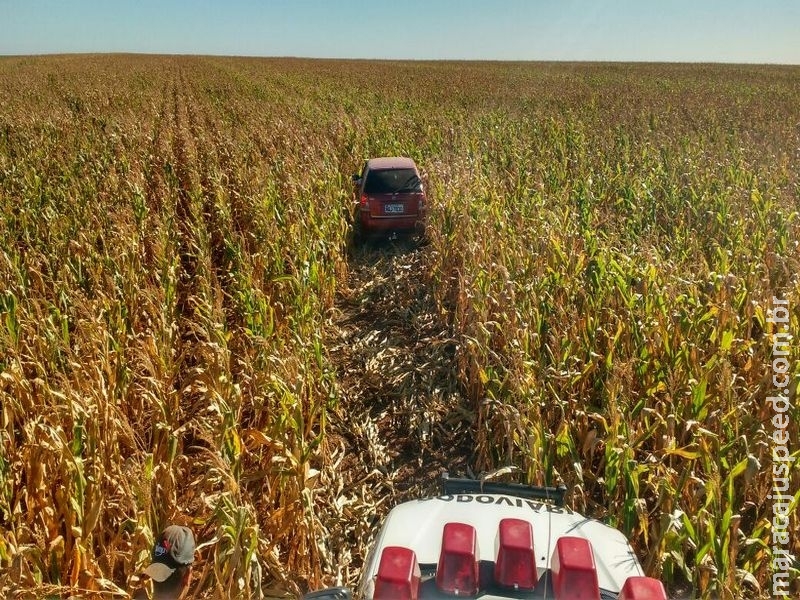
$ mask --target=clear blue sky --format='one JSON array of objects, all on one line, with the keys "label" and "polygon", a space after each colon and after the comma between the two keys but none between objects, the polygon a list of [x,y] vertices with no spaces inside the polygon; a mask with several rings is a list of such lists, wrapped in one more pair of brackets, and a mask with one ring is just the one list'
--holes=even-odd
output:
[{"label": "clear blue sky", "polygon": [[442,59],[669,61],[756,62],[800,64],[800,0],[403,0],[397,1],[313,0],[0,0],[0,55],[87,52],[129,52],[269,56]]}]

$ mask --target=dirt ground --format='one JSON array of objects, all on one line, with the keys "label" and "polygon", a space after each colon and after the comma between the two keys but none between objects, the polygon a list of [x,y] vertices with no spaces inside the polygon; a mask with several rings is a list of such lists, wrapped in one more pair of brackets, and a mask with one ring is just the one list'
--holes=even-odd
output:
[{"label": "dirt ground", "polygon": [[436,490],[441,471],[465,472],[469,462],[470,414],[464,410],[457,382],[455,360],[456,341],[451,337],[446,313],[441,315],[426,283],[430,248],[417,239],[376,240],[350,250],[348,287],[340,292],[333,322],[337,339],[332,345],[332,358],[337,366],[342,395],[338,417],[347,425],[341,430],[350,432],[347,444],[352,450],[348,468],[354,481],[375,470],[382,474],[386,483],[397,490],[397,501]]}]

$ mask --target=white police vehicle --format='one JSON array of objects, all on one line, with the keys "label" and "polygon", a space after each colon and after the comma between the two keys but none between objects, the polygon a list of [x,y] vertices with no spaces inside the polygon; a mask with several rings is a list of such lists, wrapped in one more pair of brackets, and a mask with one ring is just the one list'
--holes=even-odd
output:
[{"label": "white police vehicle", "polygon": [[[564,489],[451,478],[445,473],[442,478],[442,494],[436,497],[404,502],[390,511],[369,555],[356,597],[362,600],[420,600],[462,598],[489,600],[537,599],[570,600],[668,600],[663,584],[658,580],[644,576],[642,568],[624,535],[615,529],[567,509],[564,505]],[[305,600],[350,600],[354,595],[348,588],[331,588],[307,594]]]}]

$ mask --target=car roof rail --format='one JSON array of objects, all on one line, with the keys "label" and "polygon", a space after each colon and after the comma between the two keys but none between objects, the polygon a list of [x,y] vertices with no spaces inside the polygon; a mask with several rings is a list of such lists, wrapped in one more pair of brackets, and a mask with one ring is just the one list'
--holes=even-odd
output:
[{"label": "car roof rail", "polygon": [[566,486],[551,487],[535,486],[525,484],[496,482],[477,479],[457,478],[451,478],[447,472],[443,472],[441,478],[441,487],[443,495],[472,494],[479,493],[492,494],[502,494],[529,499],[555,502],[556,506],[563,507],[565,503]]}]

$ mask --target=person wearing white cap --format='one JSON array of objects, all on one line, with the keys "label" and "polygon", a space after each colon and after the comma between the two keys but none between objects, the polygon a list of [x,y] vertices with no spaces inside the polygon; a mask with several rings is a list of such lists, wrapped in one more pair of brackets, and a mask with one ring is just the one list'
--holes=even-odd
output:
[{"label": "person wearing white cap", "polygon": [[[195,550],[195,540],[192,531],[187,527],[172,525],[166,528],[157,540],[153,551],[152,562],[143,572],[153,580],[153,600],[178,600],[183,592],[188,587]],[[134,598],[138,599],[146,597],[141,590]]]}]

